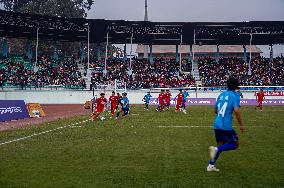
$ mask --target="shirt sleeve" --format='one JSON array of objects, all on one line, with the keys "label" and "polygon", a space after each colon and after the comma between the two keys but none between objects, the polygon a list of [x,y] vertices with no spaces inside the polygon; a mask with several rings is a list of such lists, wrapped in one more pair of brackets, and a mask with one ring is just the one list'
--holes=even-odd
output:
[{"label": "shirt sleeve", "polygon": [[234,110],[235,108],[239,108],[240,106],[240,97],[234,96],[233,99],[233,106]]},{"label": "shirt sleeve", "polygon": [[219,95],[214,105],[214,109],[218,110],[217,109],[218,107],[217,104],[218,106],[219,97]]}]

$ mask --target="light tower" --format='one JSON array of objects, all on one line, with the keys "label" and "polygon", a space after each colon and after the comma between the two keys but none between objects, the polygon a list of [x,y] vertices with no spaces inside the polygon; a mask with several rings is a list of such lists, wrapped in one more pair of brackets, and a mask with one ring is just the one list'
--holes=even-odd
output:
[{"label": "light tower", "polygon": [[[145,10],[144,21],[148,21],[148,5],[147,0],[145,0]],[[146,45],[144,45],[144,59],[148,59],[148,46]]]}]

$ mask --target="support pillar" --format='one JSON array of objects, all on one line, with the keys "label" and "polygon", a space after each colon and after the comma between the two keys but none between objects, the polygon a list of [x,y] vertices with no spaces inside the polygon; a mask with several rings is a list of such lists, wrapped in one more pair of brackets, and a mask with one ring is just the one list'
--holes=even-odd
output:
[{"label": "support pillar", "polygon": [[273,59],[273,45],[271,43],[270,48],[270,60],[272,63]]},{"label": "support pillar", "polygon": [[217,45],[216,59],[216,62],[219,63],[220,57],[220,52],[219,45]]},{"label": "support pillar", "polygon": [[176,62],[179,62],[179,49],[177,44],[176,46],[176,56],[175,54],[176,58]]},{"label": "support pillar", "polygon": [[244,53],[244,58],[243,56],[244,64],[247,64],[247,50],[245,45],[243,45]]},{"label": "support pillar", "polygon": [[7,58],[8,56],[8,54],[9,48],[7,39],[5,39],[7,38],[3,39],[2,50],[2,56]]},{"label": "support pillar", "polygon": [[99,43],[97,46],[97,60],[101,60],[101,47]]},{"label": "support pillar", "polygon": [[59,44],[58,46],[58,41],[55,41],[53,45],[54,49],[53,55],[53,59],[57,61],[58,59],[58,48]]},{"label": "support pillar", "polygon": [[124,48],[124,53],[123,51],[124,55],[123,57],[124,61],[127,61],[127,47],[125,43]]},{"label": "support pillar", "polygon": [[28,40],[26,46],[26,55],[29,60],[33,59],[32,58],[32,41],[30,40]]},{"label": "support pillar", "polygon": [[152,66],[153,62],[153,49],[151,48],[153,48],[151,44],[150,46],[150,63]]}]

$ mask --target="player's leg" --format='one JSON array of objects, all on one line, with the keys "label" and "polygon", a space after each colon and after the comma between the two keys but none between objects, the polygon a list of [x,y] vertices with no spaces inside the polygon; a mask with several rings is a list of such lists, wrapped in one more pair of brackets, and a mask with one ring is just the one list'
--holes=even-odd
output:
[{"label": "player's leg", "polygon": [[149,103],[147,101],[145,104],[146,109],[148,110],[149,108]]},{"label": "player's leg", "polygon": [[113,117],[115,114],[115,106],[113,105],[111,105],[111,113]]},{"label": "player's leg", "polygon": [[260,108],[261,113],[263,111],[263,107],[262,100],[259,104]]},{"label": "player's leg", "polygon": [[220,130],[214,130],[215,132],[216,142],[217,140],[218,145],[217,147],[211,146],[210,145],[209,151],[210,155],[210,159],[209,164],[207,168],[207,171],[218,171],[220,170],[216,169],[215,165],[220,155],[223,151],[228,151],[237,149],[239,144],[238,139],[238,137],[235,131],[233,130],[228,131]]},{"label": "player's leg", "polygon": [[123,116],[127,116],[129,113],[129,108],[127,107],[123,109],[124,114],[123,115]]},{"label": "player's leg", "polygon": [[258,109],[259,107],[260,109],[260,102],[259,101],[257,102],[258,104],[255,108],[256,112]]},{"label": "player's leg", "polygon": [[180,107],[180,103],[177,102],[175,109],[175,112],[179,112],[178,111]]},{"label": "player's leg", "polygon": [[119,116],[122,111],[122,109],[118,110],[117,111],[116,118],[117,120]]},{"label": "player's leg", "polygon": [[93,113],[92,119],[93,121],[97,120],[97,119],[101,113],[102,112],[97,112]]}]

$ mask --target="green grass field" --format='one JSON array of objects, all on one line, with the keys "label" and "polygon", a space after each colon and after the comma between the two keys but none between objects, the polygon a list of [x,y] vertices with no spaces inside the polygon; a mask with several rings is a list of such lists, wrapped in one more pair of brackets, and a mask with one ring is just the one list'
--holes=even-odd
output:
[{"label": "green grass field", "polygon": [[[210,127],[214,119],[212,107],[202,107],[192,106],[188,114],[170,112],[158,113],[154,111],[145,111],[140,107],[132,108],[132,115],[119,121],[113,120],[83,123],[84,127],[66,128],[0,146],[0,187],[7,188],[17,187],[38,188],[61,188],[128,187],[239,187],[284,187],[284,149],[283,145],[284,133],[284,107],[265,107],[265,113],[255,112],[253,107],[242,107],[241,109],[246,130],[244,134],[239,135],[241,144],[239,149],[235,151],[222,153],[216,166],[222,171],[218,172],[206,172],[208,157],[208,146],[215,144],[213,131]],[[29,127],[15,131],[0,132],[0,143],[8,141],[87,119],[89,117],[80,117],[43,124],[39,127]],[[200,127],[172,127],[174,126],[202,126]],[[237,133],[241,132],[236,127]],[[235,119],[233,125],[237,125]]]}]

